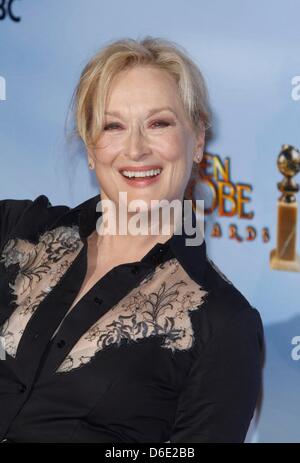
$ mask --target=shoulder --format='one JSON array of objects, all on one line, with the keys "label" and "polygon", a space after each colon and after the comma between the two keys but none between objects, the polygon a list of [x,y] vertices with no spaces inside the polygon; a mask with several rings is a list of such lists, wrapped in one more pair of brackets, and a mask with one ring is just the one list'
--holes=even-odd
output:
[{"label": "shoulder", "polygon": [[0,201],[0,223],[2,224],[6,223],[6,225],[15,225],[21,217],[33,204],[37,204],[42,198],[48,199],[43,195],[39,195],[35,200],[27,199],[5,199]]},{"label": "shoulder", "polygon": [[219,339],[222,343],[222,338],[230,336],[234,338],[240,339],[244,336],[250,335],[257,338],[260,344],[263,345],[263,326],[260,313],[245,296],[229,279],[210,258],[206,255],[206,265],[205,276],[203,282],[203,287],[208,294],[202,309],[195,313],[195,323],[196,329],[199,335],[199,341],[200,347],[204,347],[214,339]]},{"label": "shoulder", "polygon": [[66,206],[53,206],[46,195],[41,194],[34,199],[5,199],[0,201],[0,250],[8,240],[15,237],[33,239],[41,231],[54,221],[63,213],[67,212],[70,208]]}]

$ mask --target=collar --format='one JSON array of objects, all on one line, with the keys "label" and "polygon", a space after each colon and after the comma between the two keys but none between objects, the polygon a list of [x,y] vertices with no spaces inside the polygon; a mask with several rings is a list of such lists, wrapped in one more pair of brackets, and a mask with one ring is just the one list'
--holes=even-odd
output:
[{"label": "collar", "polygon": [[[185,228],[185,208],[183,208],[182,223],[178,228],[179,234],[174,234],[164,243],[157,242],[150,251],[142,258],[141,262],[153,264],[155,266],[162,263],[175,256],[182,266],[192,279],[202,284],[204,280],[207,262],[206,255],[206,245],[204,237],[201,244],[194,246],[187,245],[186,240],[195,238],[196,232],[191,235],[187,234]],[[85,242],[87,238],[95,229],[97,220],[101,216],[102,212],[96,211],[96,207],[101,198],[101,194],[99,193],[73,208],[69,209],[67,213],[60,217],[59,223],[65,225],[77,224],[79,227],[79,232],[81,239]],[[192,227],[196,228],[196,214],[192,209]]]}]

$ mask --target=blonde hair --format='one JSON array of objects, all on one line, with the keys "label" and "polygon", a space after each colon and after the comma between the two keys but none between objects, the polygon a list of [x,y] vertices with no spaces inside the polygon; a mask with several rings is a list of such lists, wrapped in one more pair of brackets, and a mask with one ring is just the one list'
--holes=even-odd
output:
[{"label": "blonde hair", "polygon": [[121,71],[137,65],[149,65],[166,71],[175,78],[184,109],[190,122],[196,133],[201,122],[206,130],[211,124],[211,114],[207,88],[202,73],[183,48],[171,41],[161,38],[155,38],[151,36],[147,36],[140,40],[135,40],[131,38],[126,38],[110,42],[92,57],[83,69],[78,83],[73,94],[71,103],[75,114],[75,134],[80,137],[86,146],[94,144],[100,131],[103,127],[105,106],[108,91],[113,78]]}]

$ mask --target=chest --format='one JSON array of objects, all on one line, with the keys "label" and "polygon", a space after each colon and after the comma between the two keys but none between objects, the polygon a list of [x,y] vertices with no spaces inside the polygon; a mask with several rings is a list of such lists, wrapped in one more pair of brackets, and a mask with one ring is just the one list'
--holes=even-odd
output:
[{"label": "chest", "polygon": [[101,251],[98,246],[95,238],[92,235],[87,241],[87,260],[86,271],[84,279],[79,291],[77,295],[70,308],[70,310],[74,308],[79,301],[98,283],[102,280],[102,278],[110,272],[114,268],[116,268],[121,265],[133,261],[137,261],[139,260],[138,256],[131,258],[130,261],[119,256],[117,256],[112,253],[109,258],[103,259],[101,253]]},{"label": "chest", "polygon": [[[99,356],[111,344],[118,346],[124,341],[139,342],[145,338],[161,336],[164,340],[161,347],[171,352],[190,349],[194,342],[194,331],[189,312],[199,309],[203,302],[206,291],[193,281],[174,257],[159,266],[135,285],[133,275],[126,274],[127,267],[123,265],[124,272],[119,271],[122,266],[113,260],[109,265],[95,266],[96,252],[91,246],[87,254],[87,269],[80,288],[64,288],[65,293],[71,290],[77,294],[71,305],[71,315],[63,323],[64,333],[71,339],[69,348],[56,359],[60,362],[56,372],[66,373],[93,361],[96,354]],[[5,323],[2,334],[4,338],[7,352],[15,357],[20,340],[32,317],[39,312],[40,305],[47,296],[58,294],[65,280],[64,276],[70,267],[76,266],[76,258],[83,249],[76,230],[70,231],[68,227],[59,228],[43,236],[37,245],[19,240],[12,240],[6,247],[1,257],[7,268],[17,263],[20,269],[9,284],[14,296],[15,309]],[[113,294],[111,306],[106,304],[105,310],[97,312],[86,304],[80,302],[96,283],[103,289],[103,294],[107,294],[107,288],[102,284],[103,278],[114,266],[117,271],[106,279]],[[56,308],[43,304],[43,324],[48,313]],[[64,302],[57,297],[56,301],[57,309],[62,310]],[[90,311],[95,321],[89,325],[88,321]],[[124,287],[128,287],[128,291],[124,291]]]}]

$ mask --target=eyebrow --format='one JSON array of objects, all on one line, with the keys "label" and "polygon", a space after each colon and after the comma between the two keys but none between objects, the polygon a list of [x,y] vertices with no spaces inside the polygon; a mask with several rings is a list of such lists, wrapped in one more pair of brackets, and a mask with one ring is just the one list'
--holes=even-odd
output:
[{"label": "eyebrow", "polygon": [[[152,109],[148,112],[147,117],[149,117],[154,114],[160,112],[167,110],[171,111],[177,118],[177,115],[175,111],[169,106],[165,106],[167,107],[155,108]],[[120,118],[122,117],[119,111],[105,111],[104,114],[106,115],[110,115],[115,116]]]}]

